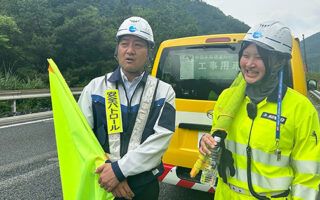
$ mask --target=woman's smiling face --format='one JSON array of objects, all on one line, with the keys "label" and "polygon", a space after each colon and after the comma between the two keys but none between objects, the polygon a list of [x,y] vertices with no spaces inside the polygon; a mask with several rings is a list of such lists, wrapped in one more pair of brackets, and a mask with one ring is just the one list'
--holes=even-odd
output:
[{"label": "woman's smiling face", "polygon": [[251,44],[245,49],[244,50],[240,59],[240,67],[243,75],[246,82],[250,84],[254,83],[260,80],[265,74],[265,66],[263,61],[260,55],[255,44]]}]

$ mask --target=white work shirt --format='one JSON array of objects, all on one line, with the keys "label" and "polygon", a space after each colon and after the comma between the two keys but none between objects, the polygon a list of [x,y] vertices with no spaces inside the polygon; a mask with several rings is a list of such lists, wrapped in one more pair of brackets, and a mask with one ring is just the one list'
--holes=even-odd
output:
[{"label": "white work shirt", "polygon": [[135,79],[131,82],[127,79],[126,75],[122,72],[122,69],[120,70],[121,74],[122,80],[124,84],[128,99],[130,101],[134,91],[138,84],[141,80],[145,72],[143,72],[140,76],[133,78]]}]

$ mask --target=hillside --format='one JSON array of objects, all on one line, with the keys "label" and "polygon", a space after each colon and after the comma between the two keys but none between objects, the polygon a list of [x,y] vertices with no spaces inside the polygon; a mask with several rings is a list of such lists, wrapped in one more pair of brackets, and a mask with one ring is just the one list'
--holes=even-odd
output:
[{"label": "hillside", "polygon": [[307,38],[305,38],[305,41],[301,41],[300,45],[301,47],[301,52],[303,55],[303,59],[304,57],[304,42],[306,47],[307,63],[308,67],[308,71],[312,72],[316,72],[320,73],[320,47],[319,49],[320,43],[320,32],[317,33]]},{"label": "hillside", "polygon": [[[226,33],[247,32],[250,27],[238,20],[226,15],[219,9],[200,0],[167,0],[165,4],[164,1],[157,1],[161,3],[159,4],[155,3],[156,1],[152,1],[151,5],[148,0],[130,0],[129,2],[132,7],[136,6],[144,8],[149,8],[153,10],[157,10],[162,7],[163,8],[162,13],[157,14],[157,16],[162,16],[164,13],[168,19],[168,20],[180,22],[182,24],[186,25],[195,21],[198,29],[197,35],[212,34],[222,33]],[[191,21],[186,20],[181,18],[191,19]],[[177,17],[171,19],[168,17]],[[170,7],[172,9],[166,9]]]},{"label": "hillside", "polygon": [[56,62],[71,86],[82,86],[94,77],[101,75],[116,68],[116,62],[114,58],[115,38],[117,29],[123,20],[130,16],[140,16],[148,20],[153,29],[156,43],[155,52],[161,42],[168,39],[196,35],[239,32],[245,32],[250,28],[245,24],[230,16],[226,16],[217,8],[198,0],[77,0],[30,0],[26,1],[16,0],[0,0],[0,73],[11,72],[25,79],[37,77],[47,80],[47,58],[53,58]]}]

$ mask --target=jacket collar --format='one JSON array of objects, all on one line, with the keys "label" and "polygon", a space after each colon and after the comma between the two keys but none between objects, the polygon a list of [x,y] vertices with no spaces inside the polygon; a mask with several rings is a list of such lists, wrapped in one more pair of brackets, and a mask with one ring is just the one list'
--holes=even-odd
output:
[{"label": "jacket collar", "polygon": [[[278,92],[278,86],[276,87],[275,88],[271,94],[267,97],[267,101],[276,103],[277,102]],[[282,91],[282,99],[283,99],[287,91],[287,87],[283,82]]]},{"label": "jacket collar", "polygon": [[[122,82],[121,73],[121,71],[120,73],[121,68],[119,65],[117,68],[112,74],[109,78],[108,81],[113,82],[120,82],[118,81]],[[146,83],[148,75],[146,70],[144,68],[144,72],[145,72],[141,80],[144,83]]]}]

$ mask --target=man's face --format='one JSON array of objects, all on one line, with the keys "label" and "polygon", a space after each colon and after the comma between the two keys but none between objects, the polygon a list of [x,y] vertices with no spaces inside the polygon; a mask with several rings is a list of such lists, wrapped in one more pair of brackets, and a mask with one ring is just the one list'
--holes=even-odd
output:
[{"label": "man's face", "polygon": [[148,60],[148,46],[146,41],[136,36],[130,35],[126,35],[122,37],[121,38],[118,45],[118,61],[121,67],[124,74],[129,78],[128,76],[132,76],[135,77],[140,75],[143,70],[144,67]]}]

